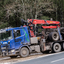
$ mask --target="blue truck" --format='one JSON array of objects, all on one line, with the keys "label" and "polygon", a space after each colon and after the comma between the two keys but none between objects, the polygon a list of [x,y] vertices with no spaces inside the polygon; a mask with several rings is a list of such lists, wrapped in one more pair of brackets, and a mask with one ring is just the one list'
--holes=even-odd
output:
[{"label": "blue truck", "polygon": [[22,27],[11,28],[5,29],[1,29],[0,32],[0,47],[1,55],[4,56],[10,56],[11,57],[19,55],[23,57],[25,57],[29,55],[32,51],[31,46],[30,48],[31,44],[30,39],[28,31],[28,29],[29,28],[25,27],[20,26]]},{"label": "blue truck", "polygon": [[[42,44],[43,46],[42,42],[40,45],[39,42],[39,38],[41,37],[30,37],[29,30],[27,26],[25,27],[21,26],[21,27],[12,28],[8,28],[2,29],[0,31],[0,51],[2,56],[8,56],[13,57],[17,57],[18,55],[22,57],[26,57],[29,56],[30,53],[34,51],[37,52],[41,52],[42,51],[43,53],[42,49],[43,51],[42,47],[43,49]],[[53,51],[57,52],[61,51],[63,46],[63,42],[62,41],[58,41],[56,42],[47,42],[46,45],[46,50],[50,51],[51,50],[55,50]],[[60,45],[60,43],[61,43],[61,44]]]}]

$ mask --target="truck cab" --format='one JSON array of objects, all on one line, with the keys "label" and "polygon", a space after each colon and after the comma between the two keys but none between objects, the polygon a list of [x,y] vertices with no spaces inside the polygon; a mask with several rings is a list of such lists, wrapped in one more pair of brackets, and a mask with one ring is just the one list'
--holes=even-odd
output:
[{"label": "truck cab", "polygon": [[29,34],[27,28],[28,27],[24,27],[20,26],[22,27],[11,28],[7,29],[9,28],[5,29],[1,29],[0,32],[0,51],[2,56],[8,56],[19,55],[19,53],[22,47],[27,47],[29,49],[28,45],[30,45],[30,41]]}]

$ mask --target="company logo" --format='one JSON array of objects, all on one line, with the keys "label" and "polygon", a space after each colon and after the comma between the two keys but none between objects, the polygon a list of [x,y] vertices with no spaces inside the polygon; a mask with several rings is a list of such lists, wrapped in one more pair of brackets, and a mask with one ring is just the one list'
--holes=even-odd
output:
[{"label": "company logo", "polygon": [[28,35],[24,29],[21,29],[24,31],[27,41],[29,42]]},{"label": "company logo", "polygon": [[50,23],[53,23],[51,20]]},{"label": "company logo", "polygon": [[36,21],[33,22],[36,23]]}]

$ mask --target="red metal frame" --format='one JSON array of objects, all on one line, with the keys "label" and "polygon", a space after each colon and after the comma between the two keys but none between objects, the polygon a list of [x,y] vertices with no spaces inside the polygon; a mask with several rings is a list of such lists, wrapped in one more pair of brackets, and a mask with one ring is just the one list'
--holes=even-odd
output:
[{"label": "red metal frame", "polygon": [[[35,19],[30,19],[28,20],[29,24],[31,21],[33,25],[34,23],[34,25],[37,24],[44,24],[42,25],[46,24],[50,25],[54,25],[55,26],[41,26],[44,28],[57,28],[58,25],[60,28],[60,23],[61,22],[57,21],[45,20],[47,21],[43,20]],[[55,25],[55,24],[56,24],[57,25]]]},{"label": "red metal frame", "polygon": [[42,26],[43,29],[48,29],[53,28],[57,28],[57,26]]},{"label": "red metal frame", "polygon": [[[59,27],[60,27],[60,23],[61,22],[57,21],[45,20],[47,21],[43,20],[35,19],[28,19],[29,26],[32,24],[36,25],[37,24],[45,25],[47,26],[42,26],[43,29],[51,29],[52,28],[53,29]],[[31,27],[29,28],[32,29],[31,31],[30,29],[30,35],[33,37],[35,37],[34,32],[32,30],[34,29]]]}]

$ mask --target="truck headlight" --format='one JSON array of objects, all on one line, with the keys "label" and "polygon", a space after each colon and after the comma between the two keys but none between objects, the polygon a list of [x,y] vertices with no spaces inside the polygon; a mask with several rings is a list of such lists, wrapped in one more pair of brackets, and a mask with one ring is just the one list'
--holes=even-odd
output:
[{"label": "truck headlight", "polygon": [[11,50],[11,52],[15,52],[15,50]]}]

